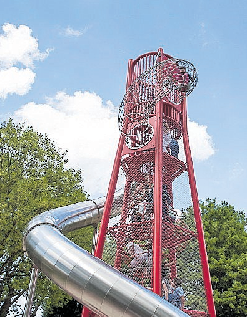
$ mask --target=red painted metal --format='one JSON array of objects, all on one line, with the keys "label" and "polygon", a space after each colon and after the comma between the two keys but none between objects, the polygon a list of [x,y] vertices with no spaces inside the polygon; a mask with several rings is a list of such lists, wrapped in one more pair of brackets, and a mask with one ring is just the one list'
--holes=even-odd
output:
[{"label": "red painted metal", "polygon": [[[126,119],[125,125],[123,129],[123,134],[120,135],[120,137],[117,151],[114,162],[113,169],[109,185],[108,192],[106,199],[106,203],[105,203],[103,215],[99,232],[98,240],[94,255],[99,258],[103,257],[102,256],[106,233],[109,221],[110,213],[112,205],[117,182],[121,160],[121,156],[123,148],[123,146],[125,138],[124,133],[126,133],[127,125],[128,125],[128,121]],[[133,61],[129,60],[128,66],[127,83],[127,87],[131,84],[132,78]]]},{"label": "red painted metal", "polygon": [[162,226],[162,177],[163,155],[163,144],[162,139],[163,132],[162,128],[163,124],[163,102],[159,101],[156,105],[156,130],[155,139],[156,143],[155,150],[155,168],[154,191],[154,228],[153,251],[153,292],[161,296],[161,264]]},{"label": "red painted metal", "polygon": [[[157,51],[141,55],[135,60],[129,60],[126,88],[126,101],[124,105],[124,120],[109,186],[98,238],[98,242],[95,251],[95,256],[102,258],[107,234],[114,243],[114,261],[110,264],[162,297],[161,279],[168,276],[162,270],[162,265],[167,265],[172,281],[183,272],[181,265],[185,265],[188,260],[188,254],[183,260],[183,253],[193,246],[193,241],[198,240],[204,284],[208,309],[194,310],[195,306],[189,306],[190,310],[186,310],[190,316],[207,316],[207,310],[211,317],[215,317],[215,311],[202,224],[193,166],[190,150],[187,126],[187,114],[185,92],[175,85],[175,91],[168,92],[176,98],[176,93],[182,93],[184,97],[183,102],[177,102],[161,97],[152,107],[148,108],[148,116],[143,114],[147,109],[145,101],[151,102],[148,95],[152,90],[159,89],[165,85],[167,78],[163,75],[169,73],[171,80],[177,81],[179,86],[183,84],[182,76],[179,66],[170,55],[164,53],[161,48]],[[175,223],[169,215],[169,209],[174,208],[174,190],[173,186],[182,174],[188,175],[196,224],[197,234],[194,228],[190,229],[186,223]],[[111,212],[120,166],[125,173],[126,179],[120,221],[109,227]],[[172,131],[174,141],[183,138],[186,159],[186,163],[180,158],[174,156],[163,149],[164,125],[168,125],[168,133]],[[166,60],[156,72],[156,82],[152,80],[142,82],[138,76]],[[154,132],[153,139],[139,147],[137,143],[142,141],[142,135],[148,126]],[[144,252],[146,264],[138,264],[134,255],[134,247]],[[85,307],[82,313],[83,317],[96,316]],[[151,204],[147,197],[152,193],[153,200]],[[129,246],[134,246],[131,255]],[[139,209],[140,205],[143,210],[141,214]],[[135,130],[139,132],[139,136],[135,134]],[[137,216],[142,218],[137,221]],[[126,142],[128,137],[130,143]]]},{"label": "red painted metal", "polygon": [[[153,292],[161,296],[161,274],[162,252],[162,178],[163,156],[163,102],[161,99],[156,105],[156,125],[154,139],[155,137],[155,165],[154,188],[154,226],[153,249]],[[163,49],[159,48],[158,52],[160,56],[159,56],[157,61],[160,62],[166,58],[163,53]]]},{"label": "red painted metal", "polygon": [[90,315],[90,310],[86,307],[84,306],[82,310],[81,317],[89,317]]},{"label": "red painted metal", "polygon": [[212,288],[207,255],[202,221],[201,216],[195,178],[193,164],[189,142],[187,123],[187,114],[186,99],[184,99],[182,103],[183,123],[183,136],[184,146],[186,158],[188,169],[188,173],[192,199],[195,219],[198,236],[199,248],[203,273],[203,276],[205,288],[208,307],[208,311],[211,317],[216,317],[216,314],[213,297],[213,292]]},{"label": "red painted metal", "polygon": [[123,146],[124,139],[124,135],[121,135],[120,138],[116,155],[114,163],[113,170],[111,177],[107,196],[102,219],[100,228],[99,232],[99,236],[97,244],[94,255],[99,258],[103,257],[102,256],[104,244],[106,236],[106,233],[109,221],[110,213],[112,205],[117,182],[118,178],[119,171],[121,159],[121,154]]},{"label": "red painted metal", "polygon": [[[121,134],[119,141],[117,150],[113,166],[113,170],[111,176],[107,195],[102,218],[99,232],[98,239],[94,254],[97,258],[102,258],[103,251],[106,235],[108,225],[110,216],[110,213],[116,188],[121,160],[121,156],[123,148],[124,141],[125,139],[124,134]],[[131,80],[132,68],[133,61],[129,59],[128,65],[127,84],[127,88],[131,84]],[[91,312],[87,307],[84,307],[81,316],[84,317],[95,316],[95,314]],[[125,127],[123,128],[123,132],[126,132],[128,122],[126,120]]]}]

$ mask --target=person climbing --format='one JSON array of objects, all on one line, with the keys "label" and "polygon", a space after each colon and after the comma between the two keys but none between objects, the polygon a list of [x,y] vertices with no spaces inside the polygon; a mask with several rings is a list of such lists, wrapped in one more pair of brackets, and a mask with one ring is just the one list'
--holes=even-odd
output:
[{"label": "person climbing", "polygon": [[164,278],[162,281],[163,297],[165,299],[170,302],[171,302],[171,301],[173,297],[174,287],[174,283],[170,278],[168,279]]},{"label": "person climbing", "polygon": [[189,76],[187,72],[186,73],[186,68],[183,66],[181,66],[179,67],[180,73],[179,77],[178,75],[179,90],[183,92],[187,92],[189,90],[190,86]]},{"label": "person climbing", "polygon": [[169,144],[170,152],[171,156],[175,156],[174,157],[178,158],[179,151],[179,147],[178,142],[176,139],[172,138],[171,139],[171,140]]},{"label": "person climbing", "polygon": [[172,294],[170,296],[170,300],[168,297],[168,301],[175,306],[180,309],[184,309],[184,304],[185,300],[184,295],[184,291],[181,285],[182,285],[182,282],[180,278],[176,277],[174,280],[174,290]]},{"label": "person climbing", "polygon": [[126,246],[130,254],[134,257],[130,263],[130,266],[133,268],[139,267],[144,265],[145,266],[150,265],[151,260],[152,262],[152,257],[150,257],[148,250],[143,250],[140,246],[139,244],[133,242],[129,242]]},{"label": "person climbing", "polygon": [[170,150],[169,145],[171,141],[172,140],[171,135],[170,129],[167,123],[164,124],[163,137],[163,152],[166,153],[170,153]]}]

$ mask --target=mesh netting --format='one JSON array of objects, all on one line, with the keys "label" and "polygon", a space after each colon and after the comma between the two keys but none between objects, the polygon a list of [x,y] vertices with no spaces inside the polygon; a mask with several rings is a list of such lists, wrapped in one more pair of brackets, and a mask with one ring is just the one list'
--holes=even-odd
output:
[{"label": "mesh netting", "polygon": [[[111,217],[104,246],[103,260],[148,289],[153,289],[153,255],[154,233],[154,191],[155,169],[155,145],[152,141],[155,127],[156,104],[158,100],[163,100],[163,152],[162,181],[162,241],[161,246],[162,260],[160,264],[162,274],[160,283],[162,284],[163,296],[173,303],[176,290],[179,286],[183,290],[185,301],[185,312],[192,316],[208,316],[201,264],[199,253],[198,242],[191,199],[187,168],[183,146],[182,125],[182,113],[178,106],[182,99],[192,91],[197,81],[197,75],[193,65],[186,61],[171,59],[155,64],[157,60],[153,59],[151,67],[147,70],[143,66],[143,72],[139,71],[137,77],[127,91],[120,108],[119,124],[121,132],[125,139],[125,143],[121,161],[121,169],[125,176],[124,195],[115,199],[111,212]],[[184,75],[183,69],[187,71],[187,82]]]},{"label": "mesh netting", "polygon": [[[119,270],[146,288],[153,289],[153,273],[152,269],[154,216],[153,192],[154,184],[154,150],[140,152],[135,155],[126,155],[122,160],[121,165],[126,177],[124,195],[115,200],[112,210],[112,217],[109,224],[106,241],[104,249],[103,260]],[[191,316],[208,316],[202,313],[207,311],[206,302],[198,244],[188,180],[188,175],[185,162],[181,159],[184,155],[180,145],[178,157],[173,156],[169,153],[163,152],[162,226],[162,280],[169,288],[175,278],[179,277],[182,281],[182,285],[185,295],[185,306]]]},{"label": "mesh netting", "polygon": [[157,101],[163,99],[175,105],[179,105],[183,99],[185,95],[189,95],[193,90],[197,84],[198,80],[198,76],[195,67],[190,62],[179,59],[168,59],[153,65],[153,66],[144,71],[136,78],[128,89],[119,107],[119,119],[118,117],[120,131],[122,131],[126,119],[130,122],[137,122],[146,121],[155,111],[155,105]]}]

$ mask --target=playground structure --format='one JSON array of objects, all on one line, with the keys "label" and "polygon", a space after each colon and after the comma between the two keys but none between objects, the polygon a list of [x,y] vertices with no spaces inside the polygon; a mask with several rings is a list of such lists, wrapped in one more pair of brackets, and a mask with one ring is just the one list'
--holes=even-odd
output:
[{"label": "playground structure", "polygon": [[30,316],[32,301],[34,293],[38,270],[42,272],[60,287],[77,300],[88,307],[99,316],[148,317],[154,316],[157,317],[185,317],[187,315],[149,290],[134,282],[119,272],[82,249],[66,238],[63,234],[83,227],[97,224],[100,220],[103,212],[104,200],[93,201],[89,201],[55,209],[44,213],[34,218],[29,224],[24,235],[24,249],[35,264],[30,281],[28,300],[26,306],[24,316]]},{"label": "playground structure", "polygon": [[[106,200],[93,203],[87,202],[53,210],[35,218],[29,225],[25,234],[24,246],[35,265],[30,285],[29,300],[26,307],[26,317],[30,308],[38,268],[62,288],[84,305],[82,316],[147,316],[216,316],[215,311],[198,199],[191,155],[188,141],[186,98],[197,84],[197,74],[193,65],[187,61],[174,58],[160,50],[151,52],[129,61],[126,92],[119,110],[119,126],[121,133]],[[96,238],[94,257],[87,254],[67,240],[60,232],[70,231],[86,225],[96,226],[101,218],[101,223]],[[185,296],[185,304],[182,311],[161,298],[164,294],[164,284],[173,280],[177,277],[181,278]],[[116,187],[121,169],[125,177],[124,193],[117,196]]]}]

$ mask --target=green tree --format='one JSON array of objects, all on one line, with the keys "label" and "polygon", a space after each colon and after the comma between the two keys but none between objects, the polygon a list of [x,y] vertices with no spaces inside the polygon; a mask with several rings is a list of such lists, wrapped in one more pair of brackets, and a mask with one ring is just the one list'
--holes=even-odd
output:
[{"label": "green tree", "polygon": [[76,300],[72,299],[66,304],[62,307],[55,307],[52,312],[47,314],[45,313],[44,312],[44,317],[67,317],[71,316],[76,317],[81,317],[81,313],[82,311],[83,305],[77,302]]},{"label": "green tree", "polygon": [[[0,233],[0,316],[5,317],[10,308],[16,309],[18,300],[21,296],[26,295],[32,266],[31,261],[22,253],[22,232],[30,219],[40,213],[47,210],[85,200],[86,196],[83,191],[81,173],[73,169],[66,168],[66,152],[62,153],[46,135],[42,135],[36,132],[30,127],[25,127],[21,124],[15,124],[11,119],[7,122],[3,122],[0,127],[0,206],[1,210],[0,217],[1,228]],[[40,275],[38,281],[33,310],[33,316],[40,305],[48,309],[52,306],[62,306],[69,298],[61,290],[47,279]],[[70,237],[78,243],[82,242],[80,236],[73,232]],[[88,230],[87,235],[93,231]]]},{"label": "green tree", "polygon": [[199,248],[198,241],[196,237],[196,226],[195,224],[193,208],[190,207],[183,211],[180,223],[181,228],[181,232],[178,231],[178,234],[183,238],[183,228],[191,232],[191,238],[187,240],[181,244],[177,251],[177,272],[182,281],[184,290],[186,295],[186,299],[185,306],[190,309],[194,310],[203,311],[207,311],[206,300],[206,295],[205,293],[203,279],[201,263],[199,252]]},{"label": "green tree", "polygon": [[215,199],[207,199],[205,203],[201,203],[201,208],[205,237],[209,262],[210,271],[212,280],[212,285],[214,292],[214,297],[217,313],[217,317],[226,316],[239,317],[247,316],[247,233],[245,229],[246,223],[245,213],[237,211],[225,201],[217,204]]}]

